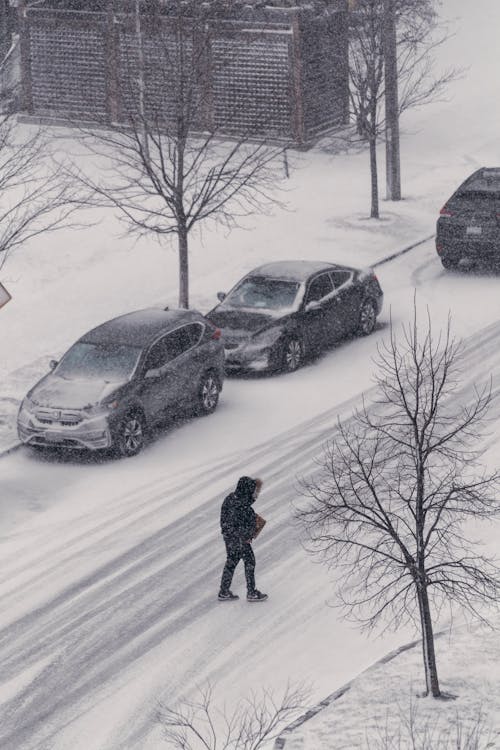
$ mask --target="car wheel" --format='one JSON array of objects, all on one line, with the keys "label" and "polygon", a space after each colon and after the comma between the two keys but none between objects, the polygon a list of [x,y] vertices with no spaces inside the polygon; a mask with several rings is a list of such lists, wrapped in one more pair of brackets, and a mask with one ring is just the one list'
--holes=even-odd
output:
[{"label": "car wheel", "polygon": [[445,269],[452,270],[450,269],[455,269],[458,267],[460,259],[447,257],[442,257],[441,260],[442,265]]},{"label": "car wheel", "polygon": [[211,372],[207,372],[201,380],[198,391],[197,404],[197,413],[202,414],[211,414],[216,408],[218,403],[220,390],[219,383],[215,374]]},{"label": "car wheel", "polygon": [[282,358],[282,369],[287,372],[292,372],[298,369],[303,362],[304,356],[304,349],[303,344],[300,338],[296,336],[291,336],[285,343],[283,347]]},{"label": "car wheel", "polygon": [[360,335],[369,335],[374,330],[376,322],[376,316],[377,314],[375,305],[373,301],[367,298],[362,304],[360,311],[359,318],[358,331]]},{"label": "car wheel", "polygon": [[123,457],[128,457],[136,455],[142,450],[145,440],[145,422],[143,416],[138,412],[131,412],[124,417],[117,430],[114,448],[118,454]]}]

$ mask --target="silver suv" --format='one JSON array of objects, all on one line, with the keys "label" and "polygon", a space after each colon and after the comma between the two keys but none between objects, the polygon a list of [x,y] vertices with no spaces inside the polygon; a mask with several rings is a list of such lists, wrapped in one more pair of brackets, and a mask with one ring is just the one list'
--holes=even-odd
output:
[{"label": "silver suv", "polygon": [[200,414],[210,414],[216,407],[223,382],[224,354],[220,330],[196,311],[147,309],[120,316],[99,326],[83,336],[70,348],[59,362],[51,362],[52,370],[33,387],[22,402],[18,416],[18,433],[22,442],[31,446],[46,446],[93,450],[113,447],[122,456],[136,455],[143,447],[146,429],[167,414],[190,407]]}]

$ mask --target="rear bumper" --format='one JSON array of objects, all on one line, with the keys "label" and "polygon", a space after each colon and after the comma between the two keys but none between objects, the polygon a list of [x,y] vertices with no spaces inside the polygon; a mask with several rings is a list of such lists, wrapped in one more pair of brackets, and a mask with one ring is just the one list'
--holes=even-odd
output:
[{"label": "rear bumper", "polygon": [[490,228],[485,229],[481,234],[467,236],[467,226],[449,226],[440,221],[437,225],[436,242],[436,249],[438,256],[458,261],[462,258],[472,260],[500,260],[500,231],[496,231]]},{"label": "rear bumper", "polygon": [[500,242],[498,245],[490,241],[480,242],[474,242],[441,240],[437,237],[436,242],[436,248],[438,255],[460,258],[462,257],[477,258],[487,257],[500,259]]}]

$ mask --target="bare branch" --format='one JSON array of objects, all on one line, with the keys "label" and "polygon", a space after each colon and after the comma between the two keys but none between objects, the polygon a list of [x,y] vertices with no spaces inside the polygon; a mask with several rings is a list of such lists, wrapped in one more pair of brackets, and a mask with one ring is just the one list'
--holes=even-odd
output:
[{"label": "bare branch", "polygon": [[418,319],[416,304],[412,322],[397,337],[392,325],[389,337],[378,350],[375,398],[341,424],[324,449],[317,473],[301,483],[305,502],[296,510],[306,532],[306,547],[336,571],[337,599],[346,616],[369,628],[383,621],[396,628],[402,621],[416,619],[422,628],[429,692],[439,694],[433,650],[431,605],[437,613],[445,603],[459,607],[473,616],[485,620],[484,607],[497,604],[500,592],[500,566],[477,552],[475,543],[464,532],[464,521],[494,520],[500,516],[498,472],[488,473],[481,467],[482,437],[492,396],[491,383],[461,386],[460,377],[466,353],[461,344],[452,338],[449,324],[435,339],[429,314],[423,327]]}]

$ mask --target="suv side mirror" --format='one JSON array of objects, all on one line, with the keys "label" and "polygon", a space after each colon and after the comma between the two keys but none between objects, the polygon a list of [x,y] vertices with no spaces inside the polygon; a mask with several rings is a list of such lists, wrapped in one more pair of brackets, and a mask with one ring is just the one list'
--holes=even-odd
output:
[{"label": "suv side mirror", "polygon": [[159,377],[160,377],[161,373],[159,368],[153,368],[148,370],[145,374],[145,379],[155,379]]},{"label": "suv side mirror", "polygon": [[222,302],[226,297],[227,296],[225,292],[220,291],[217,293],[217,297],[220,302]]},{"label": "suv side mirror", "polygon": [[320,302],[316,300],[312,300],[306,304],[305,309],[306,312],[317,310],[319,310],[321,306]]},{"label": "suv side mirror", "polygon": [[54,359],[51,359],[49,363],[49,368],[52,370],[54,370],[58,364],[58,361]]}]

